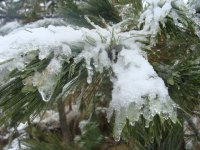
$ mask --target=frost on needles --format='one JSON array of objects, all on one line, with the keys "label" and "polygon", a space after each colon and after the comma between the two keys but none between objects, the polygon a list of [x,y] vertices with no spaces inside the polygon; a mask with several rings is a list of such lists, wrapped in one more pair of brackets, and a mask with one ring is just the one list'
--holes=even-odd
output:
[{"label": "frost on needles", "polygon": [[[0,86],[10,81],[8,76],[14,69],[23,70],[32,60],[38,53],[40,61],[53,54],[52,59],[44,70],[40,72],[36,72],[24,80],[24,85],[31,85],[37,88],[41,95],[43,100],[48,102],[51,98],[58,77],[61,72],[64,62],[68,61],[73,57],[74,63],[78,63],[84,60],[88,75],[87,80],[88,84],[92,83],[92,78],[95,72],[101,72],[104,70],[109,70],[112,72],[110,76],[113,86],[112,95],[112,99],[107,110],[108,121],[115,112],[115,119],[114,136],[118,141],[122,131],[126,123],[127,118],[132,125],[139,120],[141,115],[146,119],[146,128],[150,122],[157,113],[162,119],[170,119],[176,123],[176,105],[170,97],[164,82],[157,74],[148,60],[146,53],[143,49],[144,45],[143,42],[149,42],[149,46],[156,45],[156,35],[161,31],[159,24],[165,25],[166,17],[172,18],[175,24],[180,26],[180,23],[176,24],[179,16],[172,7],[173,0],[146,0],[144,10],[138,21],[138,25],[142,25],[141,30],[133,30],[126,32],[122,32],[120,24],[111,26],[107,25],[107,28],[102,28],[91,23],[96,29],[89,29],[76,27],[76,29],[69,26],[50,26],[46,28],[42,27],[38,28],[20,28],[15,30],[4,36],[0,37]],[[176,1],[180,8],[185,8],[183,1]],[[74,46],[79,47],[80,51],[74,51]],[[63,88],[66,88],[70,82]],[[112,59],[110,55],[112,53]]]}]

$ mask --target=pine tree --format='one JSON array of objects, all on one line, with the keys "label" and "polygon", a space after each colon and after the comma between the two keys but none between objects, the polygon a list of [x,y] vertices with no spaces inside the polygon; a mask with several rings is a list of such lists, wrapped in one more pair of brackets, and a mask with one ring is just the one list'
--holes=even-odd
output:
[{"label": "pine tree", "polygon": [[[113,146],[119,146],[123,149],[160,150],[174,150],[191,149],[195,146],[194,142],[200,140],[198,128],[193,121],[195,117],[199,118],[200,86],[200,62],[199,35],[198,8],[194,7],[194,2],[186,4],[181,0],[70,0],[64,0],[44,1],[36,0],[31,2],[27,1],[10,1],[1,5],[0,14],[4,21],[14,13],[23,25],[11,32],[2,32],[4,36],[0,36],[0,108],[1,112],[0,125],[5,128],[15,128],[14,132],[19,134],[16,130],[20,123],[28,123],[27,136],[22,139],[26,144],[26,149],[88,149],[108,149]],[[61,134],[49,131],[45,133],[33,122],[38,115],[41,119],[47,110],[58,111]],[[79,117],[73,119],[69,125],[68,115],[74,111],[78,107]],[[191,132],[187,133],[185,128],[189,127]],[[47,22],[46,17],[50,17],[51,21]],[[7,9],[5,5],[12,6]],[[64,112],[67,106],[68,112]],[[189,146],[193,142],[192,148]]]}]

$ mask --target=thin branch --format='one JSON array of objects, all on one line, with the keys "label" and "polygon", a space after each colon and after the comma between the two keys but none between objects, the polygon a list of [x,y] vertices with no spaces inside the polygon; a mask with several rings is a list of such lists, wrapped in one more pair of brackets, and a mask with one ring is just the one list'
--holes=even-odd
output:
[{"label": "thin branch", "polygon": [[65,106],[63,101],[62,100],[58,100],[57,104],[59,115],[60,126],[62,133],[64,139],[66,144],[71,141],[72,141],[72,136],[69,128],[67,124],[67,118],[65,112]]}]

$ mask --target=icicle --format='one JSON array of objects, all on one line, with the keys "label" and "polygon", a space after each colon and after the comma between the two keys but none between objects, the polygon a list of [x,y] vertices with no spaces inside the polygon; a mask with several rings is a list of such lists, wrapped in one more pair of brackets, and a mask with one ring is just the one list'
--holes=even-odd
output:
[{"label": "icicle", "polygon": [[41,95],[42,99],[47,102],[48,101],[50,100],[54,90],[56,84],[57,78],[56,78],[59,73],[60,73],[61,69],[61,61],[55,58],[51,60],[51,61],[45,70],[41,73],[35,73],[35,75],[33,77],[33,86],[36,86]]},{"label": "icicle", "polygon": [[93,74],[93,70],[92,67],[87,65],[87,67],[86,67],[88,72],[87,83],[90,84],[92,83],[92,79],[94,72]]}]

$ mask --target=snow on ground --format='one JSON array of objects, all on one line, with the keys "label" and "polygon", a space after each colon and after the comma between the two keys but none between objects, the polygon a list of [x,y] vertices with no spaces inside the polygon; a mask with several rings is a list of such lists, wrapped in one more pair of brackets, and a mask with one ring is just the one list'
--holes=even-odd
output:
[{"label": "snow on ground", "polygon": [[20,142],[20,137],[19,137],[15,139],[11,142],[11,143],[4,147],[3,150],[16,150],[27,149],[27,147]]},{"label": "snow on ground", "polygon": [[[51,110],[47,110],[44,114],[43,116],[35,118],[33,121],[33,123],[38,125],[39,126],[43,129],[49,130],[52,129],[59,128],[60,125],[59,120],[59,115],[57,111]],[[72,105],[72,110],[69,110],[69,106],[65,107],[65,111],[67,119],[67,124],[70,124],[74,118],[79,117],[80,115],[79,109],[78,105]]]},{"label": "snow on ground", "polygon": [[11,144],[5,147],[4,150],[19,150],[20,149],[19,144],[19,143],[18,139],[14,139]]},{"label": "snow on ground", "polygon": [[[2,149],[5,150],[21,150],[23,147],[25,150],[26,146],[21,143],[20,140],[24,138],[26,134],[25,132],[25,128],[29,125],[26,123],[20,123],[17,128],[16,128],[19,135],[18,137],[11,141],[11,143],[9,143]],[[13,137],[13,132],[17,132],[13,129],[15,128],[11,128],[6,135],[2,136],[0,136],[1,140],[2,139],[10,141],[8,140]]]}]

